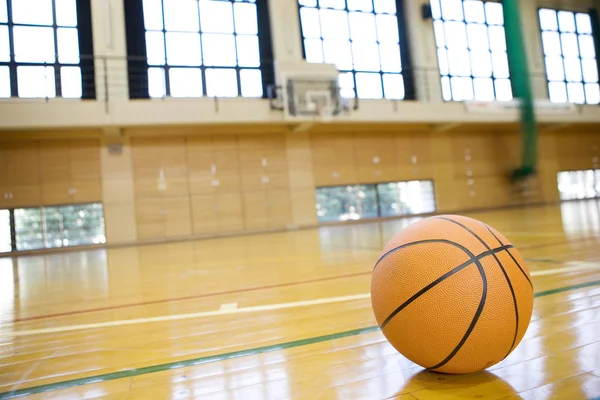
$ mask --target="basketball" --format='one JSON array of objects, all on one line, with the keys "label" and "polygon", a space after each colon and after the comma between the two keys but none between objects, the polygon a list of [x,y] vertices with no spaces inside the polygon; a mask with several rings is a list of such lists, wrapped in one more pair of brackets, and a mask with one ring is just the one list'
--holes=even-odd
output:
[{"label": "basketball", "polygon": [[517,249],[499,232],[480,221],[463,216],[441,215],[420,220],[400,232],[387,243],[374,267],[371,283],[371,301],[376,320],[386,338],[396,350],[410,360],[427,369],[442,373],[459,374],[471,373],[488,368],[506,358],[520,342],[528,327],[532,314],[534,294],[529,271]]}]

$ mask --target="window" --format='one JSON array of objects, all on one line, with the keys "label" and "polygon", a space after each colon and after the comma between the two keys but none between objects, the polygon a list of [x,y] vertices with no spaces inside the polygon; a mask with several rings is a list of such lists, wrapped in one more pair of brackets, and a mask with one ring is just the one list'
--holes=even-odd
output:
[{"label": "window", "polygon": [[561,200],[566,200],[587,199],[600,197],[600,170],[579,170],[577,171],[562,171],[558,173],[558,187]]},{"label": "window", "polygon": [[496,2],[476,0],[431,0],[431,8],[433,16],[443,99],[447,101],[467,101],[471,100],[484,101],[512,101],[512,94],[505,36],[502,4]]},{"label": "window", "polygon": [[64,247],[105,243],[103,208],[102,204],[95,203],[93,204],[73,205],[50,207],[14,209],[16,241],[16,249],[20,251],[25,250],[34,250],[48,248]]},{"label": "window", "polygon": [[92,51],[90,0],[0,0],[0,98],[16,97],[25,98],[95,98]]},{"label": "window", "polygon": [[316,209],[319,222],[343,221],[382,217],[423,214],[436,211],[434,188],[432,181],[411,181],[409,182],[396,182],[365,185],[353,185],[317,188],[316,201]]},{"label": "window", "polygon": [[339,80],[342,96],[347,98],[356,97],[370,99],[397,99],[414,98],[411,76],[405,72],[409,64],[406,37],[401,11],[396,9],[397,0],[299,0],[301,26],[306,61],[313,63],[328,63],[335,64],[341,73]]},{"label": "window", "polygon": [[567,102],[579,104],[600,104],[600,90],[597,63],[591,17],[586,13],[577,13],[566,11],[558,11],[544,8],[539,10],[539,16],[549,95],[551,102]]},{"label": "window", "polygon": [[10,211],[5,209],[0,211],[0,253],[6,252],[10,252],[12,249],[11,231],[10,222]]},{"label": "window", "polygon": [[[126,2],[126,13],[128,21],[137,16],[143,21],[143,29],[138,31],[132,23],[128,28],[128,41],[132,41],[135,36],[142,35],[144,44],[137,51],[143,50],[145,80],[137,90],[146,90],[148,97],[200,97],[204,96],[219,97],[263,97],[263,82],[272,78],[269,69],[273,69],[268,31],[268,20],[266,12],[266,0],[136,0]],[[130,75],[142,73],[140,68],[132,69],[130,64]],[[142,9],[136,10],[137,1]],[[139,97],[138,93],[131,97]]]}]

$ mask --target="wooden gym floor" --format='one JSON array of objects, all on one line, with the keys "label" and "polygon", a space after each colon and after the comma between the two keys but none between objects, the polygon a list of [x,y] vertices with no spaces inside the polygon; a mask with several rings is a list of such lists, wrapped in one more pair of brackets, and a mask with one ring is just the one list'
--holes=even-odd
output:
[{"label": "wooden gym floor", "polygon": [[532,272],[536,295],[534,315],[526,336],[512,355],[486,372],[465,376],[451,376],[428,373],[397,354],[376,328],[369,301],[370,272],[384,242],[411,220],[398,220],[233,238],[0,259],[0,399],[29,394],[31,398],[200,399],[454,399],[459,398],[600,399],[600,202],[591,201],[551,206],[469,214],[499,229],[520,249]]}]

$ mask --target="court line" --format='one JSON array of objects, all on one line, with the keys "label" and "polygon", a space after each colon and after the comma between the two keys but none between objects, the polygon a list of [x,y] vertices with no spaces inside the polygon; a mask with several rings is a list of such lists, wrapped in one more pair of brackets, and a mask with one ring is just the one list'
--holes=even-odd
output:
[{"label": "court line", "polygon": [[[0,338],[5,337],[18,337],[67,332],[81,330],[114,327],[152,323],[192,319],[197,319],[210,317],[266,311],[270,311],[309,306],[337,303],[370,298],[370,293],[362,293],[353,295],[330,297],[284,303],[279,303],[237,308],[237,303],[222,304],[220,308],[216,310],[181,314],[173,314],[161,316],[144,318],[120,320],[102,322],[40,329],[5,332],[0,332]],[[540,276],[545,276],[567,272],[576,272],[586,270],[595,270],[600,268],[600,264],[586,263],[584,265],[535,271],[531,272],[531,277]]]},{"label": "court line", "polygon": [[[302,339],[244,350],[240,350],[231,352],[168,363],[155,365],[103,374],[26,388],[0,394],[0,400],[9,399],[17,397],[42,393],[71,388],[84,385],[132,377],[181,368],[255,355],[298,347],[350,337],[378,331],[379,326],[371,326],[337,333]],[[536,298],[600,285],[600,280],[588,282],[535,293]]]}]

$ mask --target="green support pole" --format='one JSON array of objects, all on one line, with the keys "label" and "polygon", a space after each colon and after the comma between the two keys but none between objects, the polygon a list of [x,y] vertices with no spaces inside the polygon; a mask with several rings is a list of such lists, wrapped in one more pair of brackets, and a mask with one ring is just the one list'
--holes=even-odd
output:
[{"label": "green support pole", "polygon": [[521,105],[520,110],[521,129],[523,140],[522,166],[513,172],[512,179],[518,179],[523,178],[535,173],[537,161],[537,127],[533,96],[522,27],[522,19],[520,13],[519,0],[503,0],[503,10],[508,60],[510,71],[513,94],[514,98],[520,101]]}]

